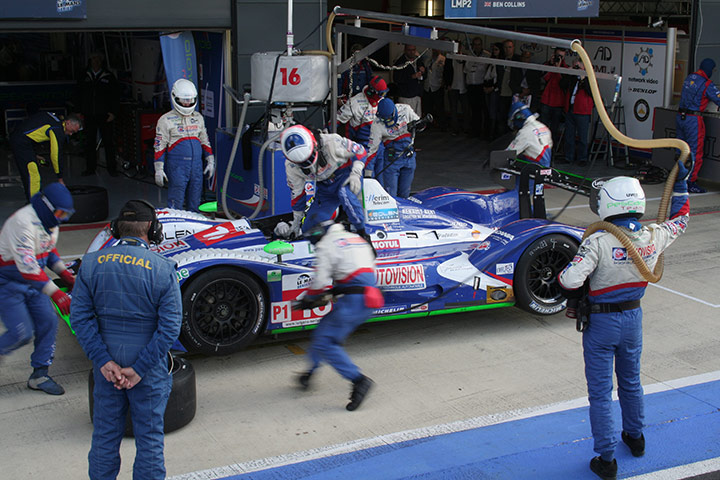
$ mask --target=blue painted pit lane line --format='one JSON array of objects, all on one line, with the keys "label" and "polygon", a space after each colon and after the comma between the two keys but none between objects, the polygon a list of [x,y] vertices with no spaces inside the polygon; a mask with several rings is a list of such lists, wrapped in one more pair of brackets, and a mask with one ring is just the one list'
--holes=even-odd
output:
[{"label": "blue painted pit lane line", "polygon": [[[417,478],[426,479],[559,479],[597,479],[587,466],[594,455],[587,406],[577,407],[584,402],[580,400],[544,409],[552,413],[512,415],[527,417],[504,421],[501,415],[468,421],[493,424],[452,432],[458,423],[435,427],[438,434],[427,434],[432,428],[400,433],[323,449],[230,466],[214,470],[184,475],[175,478],[223,478],[227,480],[276,480],[299,479],[316,480],[359,479],[376,480]],[[618,478],[656,479],[675,479],[719,469],[720,459],[720,371],[708,374],[646,387],[645,404],[645,418],[646,455],[640,458],[632,457],[626,446],[619,441],[616,452],[619,467]],[[613,401],[614,417],[619,438],[620,412],[618,401]],[[392,441],[403,437],[409,440]],[[563,410],[562,405],[573,405]]]}]

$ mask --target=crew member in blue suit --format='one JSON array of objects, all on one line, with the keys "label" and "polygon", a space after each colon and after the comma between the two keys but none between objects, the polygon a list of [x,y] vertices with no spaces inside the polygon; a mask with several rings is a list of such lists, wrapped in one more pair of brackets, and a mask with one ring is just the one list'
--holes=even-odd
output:
[{"label": "crew member in blue suit", "polygon": [[315,274],[307,293],[292,307],[298,309],[308,309],[327,304],[332,294],[336,296],[330,313],[323,317],[312,335],[312,342],[309,351],[310,369],[298,377],[301,387],[308,388],[311,376],[324,360],[353,385],[350,400],[346,407],[350,411],[357,410],[374,382],[363,375],[341,346],[350,334],[370,317],[374,308],[383,307],[382,293],[376,286],[374,251],[367,241],[356,234],[346,231],[342,225],[330,220],[324,220],[305,232],[304,236],[315,246]]},{"label": "crew member in blue suit", "polygon": [[[172,111],[166,113],[158,120],[154,145],[155,159],[155,182],[160,187],[168,182],[168,207],[198,212],[203,190],[203,174],[212,179],[215,171],[215,162],[204,121],[203,116],[195,110],[198,100],[196,86],[189,80],[181,78],[174,83],[171,94]],[[203,156],[207,164],[203,170]]]},{"label": "crew member in blue suit", "polygon": [[47,266],[58,274],[67,287],[72,288],[76,279],[65,266],[56,248],[60,225],[73,214],[73,202],[72,195],[65,186],[59,183],[51,183],[31,198],[31,203],[20,209],[9,217],[0,231],[0,288],[3,292],[3,299],[0,303],[0,317],[7,330],[0,338],[0,359],[30,341],[35,335],[34,350],[31,356],[31,365],[34,370],[27,383],[29,388],[60,396],[65,390],[47,374],[54,357],[57,326],[57,317],[48,297],[52,298],[63,314],[69,314],[71,299],[47,275],[44,270]]},{"label": "crew member in blue suit", "polygon": [[703,162],[705,134],[705,126],[702,114],[710,101],[720,106],[720,91],[710,79],[716,66],[715,62],[711,58],[706,58],[701,62],[699,70],[691,74],[685,79],[681,92],[681,97],[676,118],[676,132],[677,137],[687,142],[694,156],[694,165],[688,183],[688,189],[690,193],[706,193],[705,189],[697,185],[697,176]]},{"label": "crew member in blue suit", "polygon": [[118,218],[111,223],[112,236],[121,240],[117,246],[86,254],[77,277],[74,293],[71,321],[81,346],[93,364],[94,391],[93,436],[89,458],[89,477],[93,480],[116,479],[120,466],[119,450],[129,407],[136,441],[136,453],[133,471],[133,479],[156,480],[165,479],[164,453],[164,414],[172,383],[169,367],[169,350],[179,335],[182,309],[180,292],[174,262],[149,250],[148,244],[162,242],[162,228],[151,205],[144,201],[130,200],[121,210]]},{"label": "crew member in blue suit", "polygon": [[[615,479],[617,475],[617,464],[614,453],[617,442],[612,414],[613,362],[617,376],[619,400],[622,412],[622,439],[635,457],[641,456],[645,453],[643,389],[640,378],[640,361],[642,349],[642,312],[640,300],[644,295],[647,283],[624,245],[610,232],[604,230],[592,234],[584,240],[571,263],[559,274],[559,281],[569,299],[581,292],[580,287],[589,279],[588,301],[590,305],[589,323],[583,331],[583,347],[589,402],[589,413],[595,452],[599,455],[590,461],[590,469],[602,479]],[[660,254],[686,230],[689,214],[689,205],[686,180],[689,169],[679,163],[679,171],[673,191],[670,219],[662,223],[643,226],[638,220],[645,212],[645,195],[638,180],[630,177],[616,177],[603,184],[598,197],[598,216],[623,230],[650,269],[654,269]],[[569,307],[567,315],[574,318],[578,313]]]}]

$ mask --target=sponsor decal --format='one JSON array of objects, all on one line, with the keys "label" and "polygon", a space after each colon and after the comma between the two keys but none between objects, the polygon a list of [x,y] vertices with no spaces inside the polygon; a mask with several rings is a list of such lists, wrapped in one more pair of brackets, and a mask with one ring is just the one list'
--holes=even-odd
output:
[{"label": "sponsor decal", "polygon": [[270,282],[274,282],[281,281],[282,277],[282,271],[280,270],[270,270],[268,271],[267,272],[267,281]]},{"label": "sponsor decal", "polygon": [[319,307],[308,310],[292,310],[292,301],[284,301],[280,302],[271,302],[270,317],[271,323],[278,324],[282,324],[283,328],[294,326],[317,324],[320,318],[328,314],[332,309],[332,303]]},{"label": "sponsor decal", "polygon": [[[212,245],[226,239],[233,238],[245,234],[244,230],[238,231],[234,225],[230,223],[222,223],[200,233],[196,234],[196,238],[201,242],[207,246]],[[228,226],[232,227],[231,231]]]},{"label": "sponsor decal", "polygon": [[308,288],[311,282],[311,278],[309,274],[300,274],[297,278],[296,284],[296,288],[299,289],[303,289]]},{"label": "sponsor decal", "polygon": [[488,250],[490,247],[490,243],[489,241],[486,241],[482,242],[475,247],[478,250]]},{"label": "sponsor decal", "polygon": [[409,307],[406,305],[398,305],[400,306],[383,307],[379,309],[374,310],[373,313],[375,315],[381,315],[390,314],[406,310]]},{"label": "sponsor decal", "polygon": [[504,172],[502,172],[501,175],[501,180],[510,180],[512,176],[512,174]]},{"label": "sponsor decal", "polygon": [[514,263],[498,263],[496,266],[496,274],[499,275],[510,275],[514,273]]},{"label": "sponsor decal", "polygon": [[656,248],[655,244],[650,244],[650,245],[643,247],[638,247],[637,250],[639,254],[643,257],[646,257],[651,256],[656,253]]},{"label": "sponsor decal", "polygon": [[392,196],[385,194],[378,194],[372,193],[368,195],[368,204],[375,206],[383,206],[392,204]]},{"label": "sponsor decal", "polygon": [[476,230],[472,230],[471,233],[472,237],[477,240],[481,238],[482,237],[482,233],[480,231]]},{"label": "sponsor decal", "polygon": [[400,243],[398,239],[389,239],[385,240],[373,241],[373,245],[376,250],[399,249],[400,247]]},{"label": "sponsor decal", "polygon": [[425,303],[423,304],[414,304],[411,309],[411,312],[425,312],[429,311],[429,305]]},{"label": "sponsor decal", "polygon": [[421,265],[403,265],[376,269],[376,285],[384,290],[417,290],[426,288],[426,283],[424,267]]},{"label": "sponsor decal", "polygon": [[612,257],[614,261],[623,261],[627,260],[627,252],[625,248],[619,247],[615,247],[613,248],[612,249]]},{"label": "sponsor decal", "polygon": [[644,76],[648,73],[650,67],[652,67],[653,49],[650,47],[640,47],[640,51],[635,54],[633,58],[633,62],[638,69],[641,75]]},{"label": "sponsor decal", "polygon": [[376,222],[394,220],[398,220],[399,218],[398,212],[397,208],[389,208],[387,209],[375,209],[367,211],[368,221],[372,222]]},{"label": "sponsor decal", "polygon": [[164,243],[157,245],[151,245],[150,250],[161,254],[171,252],[178,252],[190,248],[189,244],[182,240],[177,240]]},{"label": "sponsor decal", "polygon": [[579,255],[575,255],[572,261],[572,263],[576,263],[576,264],[581,262],[584,258],[583,256]]},{"label": "sponsor decal", "polygon": [[501,230],[495,230],[492,235],[496,237],[500,237],[502,242],[505,243],[509,242],[514,240],[514,235],[513,235]]},{"label": "sponsor decal", "polygon": [[589,8],[593,5],[593,0],[578,0],[577,5],[577,11],[583,11],[588,9]]},{"label": "sponsor decal", "polygon": [[189,271],[185,268],[176,271],[176,277],[178,282],[179,282],[189,277]]},{"label": "sponsor decal", "polygon": [[[254,184],[253,194],[256,196],[259,196],[260,191],[260,187],[258,184]],[[267,188],[263,188],[263,198],[266,199],[268,198],[268,192]]]},{"label": "sponsor decal", "polygon": [[[183,238],[190,235],[194,234],[199,230],[182,228],[174,229],[167,229],[166,231],[164,227],[163,232],[163,237],[165,241]],[[202,227],[205,228],[205,226]]]}]

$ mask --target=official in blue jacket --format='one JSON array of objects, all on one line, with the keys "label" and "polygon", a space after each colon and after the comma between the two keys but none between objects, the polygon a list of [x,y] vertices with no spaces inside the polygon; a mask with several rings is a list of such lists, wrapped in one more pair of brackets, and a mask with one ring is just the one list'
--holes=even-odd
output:
[{"label": "official in blue jacket", "polygon": [[174,263],[148,249],[149,241],[156,243],[162,240],[162,228],[151,205],[143,201],[134,200],[126,203],[117,219],[110,224],[113,235],[121,240],[117,246],[85,255],[75,284],[71,320],[80,344],[93,363],[94,389],[93,439],[89,457],[89,476],[92,480],[116,479],[120,466],[119,450],[127,413],[130,408],[137,450],[135,459],[133,478],[147,480],[164,479],[166,475],[164,463],[164,414],[172,383],[168,362],[168,352],[179,334],[181,323],[181,296]]}]

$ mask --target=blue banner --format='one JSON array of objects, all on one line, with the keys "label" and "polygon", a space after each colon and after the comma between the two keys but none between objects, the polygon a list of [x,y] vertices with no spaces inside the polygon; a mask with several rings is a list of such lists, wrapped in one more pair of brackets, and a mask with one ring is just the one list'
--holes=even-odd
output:
[{"label": "blue banner", "polygon": [[533,0],[515,1],[493,0],[445,0],[445,19],[474,18],[486,19],[491,18],[540,18],[557,17],[561,18],[578,17],[597,17],[599,13],[599,0]]},{"label": "blue banner", "polygon": [[0,18],[5,19],[87,19],[86,4],[86,0],[26,0],[22,1],[2,1],[2,12]]},{"label": "blue banner", "polygon": [[172,92],[172,87],[176,80],[182,78],[186,78],[194,83],[199,93],[198,83],[197,60],[194,40],[192,32],[186,30],[185,32],[166,34],[161,34],[160,39],[164,66],[168,84],[168,92]]}]

